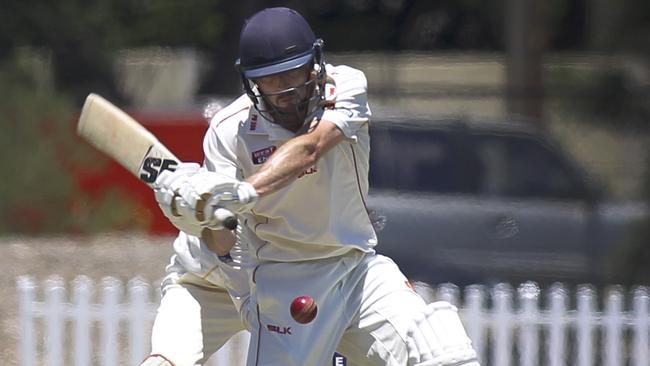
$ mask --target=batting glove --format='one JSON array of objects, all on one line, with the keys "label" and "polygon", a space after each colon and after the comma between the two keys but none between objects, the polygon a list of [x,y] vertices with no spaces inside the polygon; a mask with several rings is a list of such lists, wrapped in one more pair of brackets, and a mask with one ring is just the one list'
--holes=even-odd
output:
[{"label": "batting glove", "polygon": [[187,203],[178,195],[180,189],[190,176],[199,172],[200,168],[199,164],[193,163],[180,163],[174,172],[164,170],[158,177],[154,185],[154,192],[156,200],[162,212],[175,227],[184,232],[190,235],[200,237],[201,233],[204,228],[199,220],[192,214],[188,214],[190,210]]},{"label": "batting glove", "polygon": [[191,211],[186,214],[192,213],[201,219],[204,226],[214,229],[223,228],[224,214],[222,208],[234,213],[243,213],[251,210],[257,201],[257,193],[252,185],[215,172],[202,171],[193,175],[184,183],[178,193],[187,204],[187,206]]}]

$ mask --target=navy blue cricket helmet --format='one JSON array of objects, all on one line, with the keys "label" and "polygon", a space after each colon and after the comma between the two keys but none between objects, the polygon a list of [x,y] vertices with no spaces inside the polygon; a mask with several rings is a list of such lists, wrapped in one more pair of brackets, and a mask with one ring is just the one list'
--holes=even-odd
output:
[{"label": "navy blue cricket helmet", "polygon": [[[325,65],[322,55],[323,41],[317,38],[308,23],[297,11],[284,7],[266,8],[256,13],[246,20],[240,36],[239,55],[236,66],[242,78],[244,89],[253,102],[257,110],[271,121],[280,122],[284,118],[305,118],[311,115],[321,103],[323,96],[323,86],[325,79]],[[256,79],[274,75],[308,66],[315,71],[304,85],[287,89],[275,94],[294,95],[296,99],[294,109],[290,111],[280,110],[267,100],[268,95],[263,94],[255,83]],[[301,88],[309,89],[309,93],[299,93]]]}]

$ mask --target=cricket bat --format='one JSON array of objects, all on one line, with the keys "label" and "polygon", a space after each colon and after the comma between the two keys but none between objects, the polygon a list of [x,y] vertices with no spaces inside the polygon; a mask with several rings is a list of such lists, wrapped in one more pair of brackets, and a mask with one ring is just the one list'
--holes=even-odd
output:
[{"label": "cricket bat", "polygon": [[[77,126],[77,133],[93,146],[117,162],[140,180],[152,187],[159,174],[165,170],[174,171],[180,160],[149,131],[134,119],[122,110],[97,94],[91,93],[85,100]],[[223,219],[224,226],[232,230],[236,228],[237,220],[231,212],[222,208],[215,208],[215,216]]]}]

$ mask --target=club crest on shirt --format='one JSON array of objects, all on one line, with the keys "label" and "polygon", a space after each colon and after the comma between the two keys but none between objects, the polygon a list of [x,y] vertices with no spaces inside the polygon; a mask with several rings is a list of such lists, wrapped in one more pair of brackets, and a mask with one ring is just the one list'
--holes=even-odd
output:
[{"label": "club crest on shirt", "polygon": [[252,158],[253,164],[258,165],[264,163],[273,153],[277,148],[277,147],[273,145],[262,149],[252,152]]}]

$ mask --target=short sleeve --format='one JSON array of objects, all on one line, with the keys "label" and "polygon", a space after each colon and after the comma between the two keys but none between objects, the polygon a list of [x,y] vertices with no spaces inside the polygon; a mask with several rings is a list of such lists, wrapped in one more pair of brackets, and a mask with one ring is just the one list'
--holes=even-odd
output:
[{"label": "short sleeve", "polygon": [[357,140],[357,133],[369,120],[371,113],[368,105],[367,90],[367,81],[363,72],[346,66],[339,66],[333,68],[330,76],[333,82],[326,85],[326,100],[330,101],[332,105],[323,112],[322,119],[334,123],[343,133],[347,138]]}]

